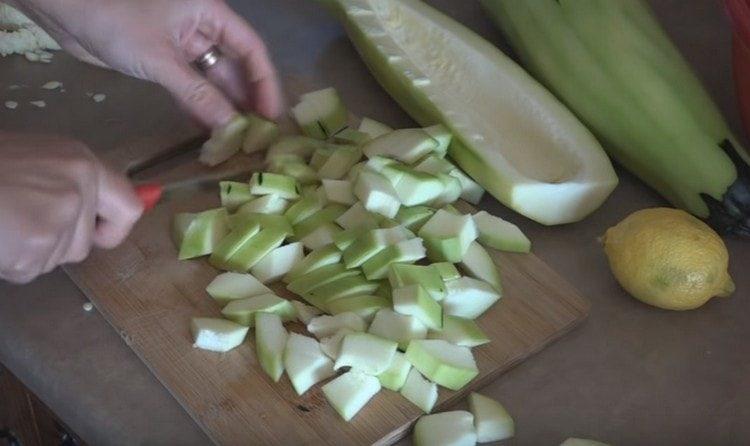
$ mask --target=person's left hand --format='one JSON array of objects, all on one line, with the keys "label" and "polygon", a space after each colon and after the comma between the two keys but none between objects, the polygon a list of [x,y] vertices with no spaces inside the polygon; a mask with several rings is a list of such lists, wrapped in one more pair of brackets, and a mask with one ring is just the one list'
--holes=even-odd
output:
[{"label": "person's left hand", "polygon": [[[212,128],[227,124],[236,112],[235,106],[256,111],[272,119],[280,114],[283,102],[277,76],[262,39],[248,24],[221,0],[65,0],[16,0],[17,4],[55,38],[63,48],[82,60],[109,67],[135,77],[159,83],[172,93],[193,116]],[[238,63],[241,75],[230,72],[238,67],[226,62],[211,69],[211,77],[216,84],[209,82],[204,75],[191,66],[191,62],[215,44],[229,58]]]}]

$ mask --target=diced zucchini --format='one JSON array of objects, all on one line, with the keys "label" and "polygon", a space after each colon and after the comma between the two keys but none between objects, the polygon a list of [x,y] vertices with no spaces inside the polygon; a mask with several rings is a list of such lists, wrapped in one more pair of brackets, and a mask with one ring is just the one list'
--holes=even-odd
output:
[{"label": "diced zucchini", "polygon": [[412,238],[387,247],[362,264],[362,270],[367,278],[371,280],[381,279],[386,277],[388,273],[390,265],[394,263],[413,263],[425,257],[426,251],[421,238]]},{"label": "diced zucchini", "polygon": [[440,197],[445,187],[443,181],[434,175],[428,173],[416,171],[410,167],[400,164],[392,164],[384,167],[381,173],[390,181],[401,203],[406,206],[412,206],[424,204],[432,202]]},{"label": "diced zucchini", "polygon": [[392,362],[388,369],[378,375],[377,376],[383,387],[393,391],[398,391],[403,387],[412,368],[411,364],[406,359],[404,354],[398,351],[394,355]]},{"label": "diced zucchini", "polygon": [[252,175],[250,182],[251,188],[251,192],[256,195],[266,195],[273,194],[286,199],[296,199],[299,197],[300,189],[295,179],[291,177],[267,172],[257,172]]},{"label": "diced zucchini", "polygon": [[445,314],[470,319],[474,319],[478,317],[491,307],[495,302],[501,298],[501,293],[491,285],[483,281],[468,277],[463,277],[446,283],[446,287],[447,293],[442,303]]},{"label": "diced zucchini", "polygon": [[475,392],[471,392],[468,399],[470,410],[474,416],[474,424],[477,434],[477,442],[481,443],[494,442],[499,441],[513,437],[515,433],[515,428],[514,421],[505,408],[497,401]]},{"label": "diced zucchini", "polygon": [[298,395],[302,395],[311,387],[317,383],[334,375],[333,362],[321,351],[319,343],[314,339],[294,333],[290,333],[284,352],[284,366],[294,388]]},{"label": "diced zucchini", "polygon": [[213,251],[210,260],[213,265],[225,269],[229,269],[228,261],[231,257],[240,252],[242,247],[250,242],[250,240],[260,232],[260,225],[255,221],[242,221],[234,227],[229,234],[222,238]]},{"label": "diced zucchini", "polygon": [[360,266],[387,247],[408,239],[414,235],[411,232],[401,226],[397,226],[392,228],[374,229],[369,231],[344,250],[343,255],[344,262],[347,268],[354,268]]},{"label": "diced zucchini", "polygon": [[436,402],[438,397],[438,389],[436,384],[424,378],[416,369],[412,368],[410,371],[404,384],[400,390],[400,394],[419,408],[426,413],[430,413]]},{"label": "diced zucchini", "polygon": [[410,206],[412,207],[402,206],[395,217],[395,220],[409,229],[416,232],[433,216],[436,210],[430,207],[424,206]]},{"label": "diced zucchini", "polygon": [[388,308],[384,308],[377,312],[368,330],[369,333],[397,342],[400,350],[405,350],[411,341],[417,339],[425,339],[427,332],[427,328],[414,317],[399,314]]},{"label": "diced zucchini", "polygon": [[452,390],[459,390],[477,376],[479,372],[470,349],[466,347],[456,346],[443,340],[413,340],[409,344],[405,354],[408,361],[420,372],[426,377],[437,384]]},{"label": "diced zucchini", "polygon": [[[265,256],[283,243],[288,234],[286,228],[274,227],[265,228],[248,238],[244,232],[246,225],[242,225],[234,230],[222,240],[209,258],[209,262],[217,268],[232,271],[243,272],[247,271],[258,263]],[[233,236],[235,231],[239,231],[238,236]]]},{"label": "diced zucchini", "polygon": [[431,297],[421,285],[415,284],[393,289],[393,308],[398,313],[415,317],[424,325],[430,329],[437,330],[442,329],[442,308],[438,302]]},{"label": "diced zucchini", "polygon": [[294,225],[294,233],[297,238],[302,238],[327,223],[332,223],[348,209],[344,206],[339,204],[329,204],[317,212]]},{"label": "diced zucchini", "polygon": [[414,430],[414,446],[474,446],[477,442],[477,437],[474,425],[473,415],[466,411],[449,411],[430,415],[422,416],[415,425]]},{"label": "diced zucchini", "polygon": [[361,274],[360,271],[347,269],[339,263],[327,265],[314,269],[307,273],[301,274],[287,285],[288,290],[296,294],[301,296],[318,287],[335,281],[342,278]]},{"label": "diced zucchini", "polygon": [[443,281],[446,282],[457,279],[461,277],[461,275],[457,269],[452,263],[448,262],[440,262],[434,263],[431,266],[437,269]]},{"label": "diced zucchini", "polygon": [[228,303],[222,310],[222,315],[232,321],[245,326],[253,327],[255,322],[255,313],[262,312],[278,314],[284,321],[294,320],[295,314],[295,310],[289,301],[272,294],[264,294],[244,299],[234,300]]},{"label": "diced zucchini", "polygon": [[440,173],[449,174],[454,170],[458,168],[449,161],[436,155],[429,155],[414,166],[414,169],[420,171],[433,174],[435,175]]},{"label": "diced zucchini", "polygon": [[364,332],[366,327],[364,320],[360,317],[353,313],[342,313],[334,316],[324,315],[313,318],[307,325],[307,330],[315,336],[320,339],[332,336],[342,329],[347,329],[353,332]]},{"label": "diced zucchini", "polygon": [[371,140],[377,137],[393,131],[393,129],[385,124],[379,122],[373,119],[367,117],[363,117],[360,123],[359,131],[364,133],[368,135]]},{"label": "diced zucchini", "polygon": [[466,201],[475,205],[480,202],[486,190],[476,182],[459,168],[455,169],[448,174],[455,177],[460,181],[462,190],[461,194],[461,198]]},{"label": "diced zucchini", "polygon": [[310,166],[303,162],[285,162],[281,163],[276,163],[269,166],[269,170],[273,173],[284,175],[294,178],[300,185],[305,186],[318,183],[319,178],[317,172]]},{"label": "diced zucchini", "polygon": [[346,126],[348,115],[347,110],[335,89],[331,87],[302,95],[298,104],[292,108],[292,114],[305,135],[323,140],[332,136]]},{"label": "diced zucchini", "polygon": [[238,214],[255,213],[279,215],[285,212],[289,205],[289,201],[274,194],[270,194],[258,197],[257,197],[251,201],[242,204],[237,211]]},{"label": "diced zucchini", "polygon": [[372,171],[376,172],[381,173],[386,167],[396,165],[402,165],[395,160],[391,158],[383,156],[373,156],[368,159],[365,165],[366,168]]},{"label": "diced zucchini", "polygon": [[339,263],[342,257],[342,253],[334,246],[330,245],[312,251],[283,278],[283,282],[290,283],[311,272],[319,268],[329,265]]},{"label": "diced zucchini", "polygon": [[433,138],[437,143],[434,153],[441,158],[446,156],[452,139],[452,135],[448,129],[443,124],[436,124],[422,129]]},{"label": "diced zucchini", "polygon": [[223,207],[198,213],[184,213],[175,215],[173,223],[173,238],[178,251],[178,259],[183,260],[211,254],[229,232],[228,212]]},{"label": "diced zucchini", "polygon": [[317,306],[325,311],[329,311],[328,304],[339,299],[359,295],[364,295],[373,293],[379,285],[377,282],[370,281],[364,278],[361,274],[344,277],[318,287],[304,294],[303,298],[312,304]]},{"label": "diced zucchini", "polygon": [[335,224],[328,222],[329,223],[324,223],[316,229],[304,236],[300,240],[307,249],[314,250],[331,244],[338,233],[342,232],[342,229]]},{"label": "diced zucchini", "polygon": [[237,115],[223,127],[218,127],[213,130],[209,139],[202,145],[199,161],[212,167],[225,161],[238,152],[242,145],[249,122],[247,117],[242,115]]},{"label": "diced zucchini", "polygon": [[284,214],[290,224],[295,225],[310,217],[322,209],[325,204],[325,201],[321,200],[319,196],[315,195],[305,195],[289,207]]},{"label": "diced zucchini", "polygon": [[266,149],[279,137],[280,131],[277,123],[267,120],[257,115],[251,113],[246,116],[248,124],[242,146],[242,150],[246,153],[252,153]]},{"label": "diced zucchini", "polygon": [[350,181],[340,180],[322,179],[322,184],[327,198],[329,202],[350,205],[354,205],[357,201],[357,200],[353,193],[353,187]]},{"label": "diced zucchini", "polygon": [[358,315],[368,322],[372,320],[377,312],[383,308],[389,308],[391,304],[390,300],[380,296],[374,295],[351,295],[351,296],[340,298],[326,302],[326,308],[330,313],[334,315],[347,312],[351,312]]},{"label": "diced zucchini", "polygon": [[350,421],[367,403],[372,397],[380,391],[381,387],[380,383],[377,378],[355,370],[345,373],[323,386],[322,390],[328,401],[345,421]]},{"label": "diced zucchini", "polygon": [[326,162],[333,152],[334,146],[329,144],[325,146],[320,147],[315,150],[312,155],[309,163],[310,167],[316,170],[316,173]]},{"label": "diced zucchini", "polygon": [[446,291],[444,283],[439,271],[434,265],[424,266],[420,265],[400,264],[391,264],[388,275],[388,279],[390,284],[393,289],[399,288],[411,285],[419,285],[436,301],[440,301],[444,298]]},{"label": "diced zucchini", "polygon": [[368,228],[373,229],[378,227],[378,221],[377,217],[366,210],[361,202],[356,202],[343,214],[338,217],[335,221],[338,225],[345,229],[360,228]]},{"label": "diced zucchini", "polygon": [[344,230],[341,232],[337,233],[334,237],[333,243],[339,250],[343,251],[350,246],[358,239],[364,236],[370,229],[366,227],[355,227],[350,229]]},{"label": "diced zucchini", "polygon": [[355,196],[361,200],[364,206],[368,211],[382,215],[389,218],[395,217],[401,204],[397,193],[389,181],[379,173],[367,170],[362,170],[359,174],[355,183],[354,190]]},{"label": "diced zucchini", "polygon": [[322,314],[321,310],[313,306],[311,306],[299,301],[293,300],[291,302],[294,308],[297,319],[302,323],[306,325],[315,317]]},{"label": "diced zucchini", "polygon": [[347,127],[335,134],[333,138],[334,142],[346,144],[361,145],[371,138],[367,133]]},{"label": "diced zucchini", "polygon": [[503,251],[527,253],[531,251],[531,242],[522,232],[517,226],[496,216],[494,216],[484,211],[472,215],[477,227],[480,242],[485,246]]},{"label": "diced zucchini", "polygon": [[377,137],[366,143],[363,147],[363,151],[368,158],[379,155],[386,156],[397,159],[406,163],[411,164],[428,154],[435,151],[438,146],[438,142],[422,129],[411,128],[413,129],[399,129]]},{"label": "diced zucchini", "polygon": [[256,351],[259,362],[262,368],[274,382],[278,382],[284,372],[283,356],[288,337],[288,334],[283,325],[281,317],[277,314],[262,312],[255,313]]},{"label": "diced zucchini", "polygon": [[433,216],[419,231],[419,236],[424,239],[429,259],[434,262],[441,262],[445,261],[455,263],[461,261],[469,246],[477,237],[477,231],[473,219],[468,215],[459,215],[440,209]]},{"label": "diced zucchini", "polygon": [[233,349],[242,343],[245,338],[249,328],[223,319],[207,318],[193,318],[191,321],[191,331],[194,341],[194,347],[217,352],[226,352]]},{"label": "diced zucchini", "polygon": [[469,248],[464,255],[460,264],[463,270],[470,276],[488,283],[501,293],[502,287],[500,274],[497,266],[488,253],[478,242],[474,241],[469,246]]},{"label": "diced zucchini", "polygon": [[461,318],[456,316],[443,315],[443,325],[442,330],[436,331],[430,330],[427,337],[430,339],[442,339],[459,346],[474,347],[485,344],[491,341],[474,320]]},{"label": "diced zucchini", "polygon": [[440,173],[436,175],[443,185],[443,189],[440,195],[433,200],[430,204],[435,207],[439,207],[456,202],[460,198],[462,191],[460,181],[456,178],[447,174]]},{"label": "diced zucchini", "polygon": [[355,146],[340,145],[334,146],[334,150],[317,171],[320,178],[333,179],[340,179],[346,176],[346,175],[354,165],[358,163],[362,156],[361,150]]},{"label": "diced zucchini", "polygon": [[267,152],[266,161],[269,161],[278,156],[287,154],[299,156],[303,159],[308,159],[317,148],[323,147],[327,144],[322,141],[304,136],[298,135],[283,135],[273,144],[269,148]]},{"label": "diced zucchini", "polygon": [[334,369],[338,369],[342,367],[351,367],[371,375],[376,375],[381,373],[388,369],[392,361],[397,348],[396,342],[366,333],[353,333],[345,336],[342,342],[340,352],[334,365]]},{"label": "diced zucchini", "polygon": [[255,197],[251,193],[249,184],[235,181],[222,181],[219,183],[220,189],[220,193],[221,205],[231,212],[237,209],[241,205],[254,199]]},{"label": "diced zucchini", "polygon": [[304,253],[302,243],[296,242],[276,248],[270,252],[251,268],[251,273],[259,280],[263,283],[272,283],[277,281],[291,270],[297,264],[304,258]]},{"label": "diced zucchini", "polygon": [[248,298],[254,296],[271,293],[272,291],[251,274],[231,272],[225,272],[215,277],[206,288],[206,292],[222,307],[231,301]]}]

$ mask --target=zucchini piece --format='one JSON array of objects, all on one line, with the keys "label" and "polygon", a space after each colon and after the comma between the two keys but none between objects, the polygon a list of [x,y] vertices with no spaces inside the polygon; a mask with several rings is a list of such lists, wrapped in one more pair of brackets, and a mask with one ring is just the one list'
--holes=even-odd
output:
[{"label": "zucchini piece", "polygon": [[405,350],[410,343],[416,339],[424,339],[427,334],[427,328],[415,318],[411,316],[399,314],[388,308],[384,308],[377,312],[368,330],[368,332],[377,336],[397,342],[400,350]]},{"label": "zucchini piece", "polygon": [[245,272],[251,268],[270,252],[281,245],[289,234],[285,228],[272,227],[256,230],[261,226],[254,222],[250,222],[235,229],[221,241],[209,258],[209,262],[216,268],[230,271]]},{"label": "zucchini piece", "polygon": [[364,320],[358,316],[352,313],[343,313],[335,316],[324,315],[314,318],[307,324],[307,330],[319,339],[332,336],[341,330],[346,329],[355,332],[364,332],[366,327]]},{"label": "zucchini piece", "polygon": [[[529,70],[562,99],[604,141],[611,156],[675,205],[705,219],[720,232],[748,234],[750,206],[747,190],[749,184],[747,151],[738,143],[710,96],[655,18],[647,3],[643,1],[618,0],[614,1],[514,2],[484,1],[483,6],[502,30]],[[601,38],[603,32],[611,33],[617,29],[617,38]],[[544,28],[544,34],[529,31]]]},{"label": "zucchini piece", "polygon": [[400,390],[400,394],[412,403],[421,409],[424,413],[430,413],[438,398],[438,390],[437,385],[424,378],[416,369],[412,368],[408,374],[406,381]]},{"label": "zucchini piece", "polygon": [[295,312],[294,308],[288,300],[279,297],[273,294],[264,294],[244,299],[234,300],[228,303],[222,310],[222,315],[226,318],[236,323],[249,327],[253,327],[255,323],[255,313],[261,312],[277,314],[283,321],[292,321],[295,317]]},{"label": "zucchini piece", "polygon": [[265,286],[264,284],[251,274],[231,272],[225,272],[215,277],[206,288],[206,292],[222,307],[231,301],[248,298],[254,296],[272,293],[272,290]]},{"label": "zucchini piece", "polygon": [[262,368],[275,383],[279,381],[284,371],[283,356],[288,337],[288,333],[283,325],[281,317],[277,314],[262,312],[257,312],[255,316],[256,351],[258,360]]},{"label": "zucchini piece", "polygon": [[275,215],[284,213],[289,206],[289,201],[286,200],[275,194],[271,194],[258,197],[240,206],[235,216],[252,213],[261,214],[271,214]]},{"label": "zucchini piece", "polygon": [[515,428],[514,421],[508,412],[500,403],[495,400],[475,392],[472,392],[468,398],[470,410],[474,416],[474,423],[477,433],[477,442],[482,443],[499,441],[513,437],[515,433]]},{"label": "zucchini piece", "polygon": [[367,322],[371,322],[377,312],[383,308],[389,308],[391,304],[390,300],[380,296],[374,295],[351,295],[351,296],[339,298],[325,303],[326,309],[333,315],[349,312],[356,314],[361,317]]},{"label": "zucchini piece", "polygon": [[408,361],[421,373],[426,377],[437,384],[452,390],[459,390],[477,376],[479,372],[470,349],[466,347],[456,346],[443,340],[413,340],[409,344],[405,354]]},{"label": "zucchini piece", "polygon": [[318,342],[320,342],[321,350],[330,358],[335,361],[338,357],[340,353],[342,341],[345,336],[351,333],[355,332],[346,328],[342,328],[333,335],[328,337],[323,338]]},{"label": "zucchini piece", "polygon": [[276,174],[268,172],[257,172],[252,175],[250,182],[251,192],[255,195],[266,195],[273,194],[283,198],[292,200],[299,198],[300,189],[295,179],[289,176]]},{"label": "zucchini piece", "polygon": [[173,222],[173,240],[178,250],[178,260],[185,260],[210,254],[214,251],[229,232],[229,219],[226,209],[220,208],[196,213],[183,213],[175,215]]},{"label": "zucchini piece", "polygon": [[351,182],[343,180],[322,179],[322,186],[328,201],[333,203],[337,203],[347,205],[354,205],[357,201],[357,200],[353,193],[353,188]]},{"label": "zucchini piece", "polygon": [[447,174],[440,173],[436,175],[443,185],[443,189],[439,196],[434,199],[429,205],[440,208],[439,207],[456,202],[461,196],[462,190],[460,181],[456,178]]},{"label": "zucchini piece", "polygon": [[432,267],[437,269],[443,281],[446,282],[457,279],[461,277],[461,275],[453,264],[448,262],[438,262],[431,265]]},{"label": "zucchini piece", "polygon": [[323,386],[322,390],[326,398],[334,408],[345,421],[349,421],[381,390],[381,384],[377,378],[357,370],[350,370]]},{"label": "zucchini piece", "polygon": [[410,206],[412,207],[402,206],[395,217],[396,221],[410,230],[416,232],[433,216],[436,210],[427,206]]},{"label": "zucchini piece", "polygon": [[440,158],[435,155],[425,157],[414,169],[437,175],[440,174],[447,174],[459,181],[461,189],[461,198],[470,203],[475,204],[479,203],[484,193],[484,189],[475,182],[456,166],[448,160]]},{"label": "zucchini piece", "polygon": [[199,161],[209,166],[215,166],[227,160],[239,151],[242,145],[249,122],[248,117],[241,115],[237,115],[223,127],[218,127],[213,130],[209,139],[202,144]]},{"label": "zucchini piece", "polygon": [[313,306],[308,305],[302,302],[295,300],[291,302],[294,308],[297,319],[302,323],[306,325],[314,318],[323,312],[317,308]]},{"label": "zucchini piece", "polygon": [[426,251],[421,238],[412,238],[387,247],[362,264],[362,270],[367,278],[371,280],[381,279],[386,277],[390,266],[395,263],[413,263],[425,257]]},{"label": "zucchini piece", "polygon": [[480,211],[472,216],[477,228],[479,241],[485,246],[502,251],[526,253],[530,252],[531,246],[531,242],[517,226],[498,217],[490,214],[484,211]]},{"label": "zucchini piece", "polygon": [[373,139],[364,144],[362,149],[364,154],[369,158],[376,156],[384,156],[397,159],[408,164],[412,164],[428,154],[436,151],[438,147],[438,141],[422,129],[414,128],[409,129],[400,129],[384,134]]},{"label": "zucchini piece", "polygon": [[326,142],[300,135],[283,135],[273,144],[268,149],[266,157],[266,161],[268,162],[278,156],[283,155],[296,155],[303,159],[309,159],[315,150],[326,145]]},{"label": "zucchini piece", "polygon": [[283,281],[288,284],[315,270],[325,266],[339,263],[342,257],[342,253],[333,245],[328,245],[312,251],[286,275],[284,276]]},{"label": "zucchini piece", "polygon": [[470,276],[488,283],[494,287],[498,292],[502,292],[502,284],[500,274],[497,266],[485,249],[475,241],[469,245],[469,248],[463,257],[460,264],[463,270]]},{"label": "zucchini piece", "polygon": [[438,330],[442,329],[442,308],[438,302],[430,296],[424,288],[420,284],[415,284],[393,289],[393,308],[398,313],[415,317],[424,325],[429,329]]},{"label": "zucchini piece", "polygon": [[443,181],[434,175],[417,171],[407,166],[397,164],[393,164],[384,167],[381,173],[388,179],[396,192],[399,200],[404,206],[414,206],[429,203],[440,197],[443,192],[445,187]]},{"label": "zucchini piece", "polygon": [[368,281],[362,276],[358,274],[353,276],[343,277],[332,282],[319,286],[305,294],[303,298],[317,307],[329,312],[328,304],[339,299],[359,295],[364,295],[369,294],[375,291],[379,285],[377,282]]},{"label": "zucchini piece", "polygon": [[428,266],[404,264],[391,264],[388,275],[388,280],[392,289],[404,287],[411,285],[419,285],[424,288],[431,298],[437,301],[441,301],[445,297],[446,289],[443,280],[438,269],[433,265]]},{"label": "zucchini piece", "polygon": [[292,108],[292,114],[294,118],[304,134],[311,137],[322,140],[328,139],[346,126],[348,115],[347,110],[335,89],[331,87],[308,93],[302,95],[298,104]]},{"label": "zucchini piece", "polygon": [[343,230],[334,223],[327,222],[322,224],[314,230],[303,237],[300,240],[307,249],[314,250],[332,244],[337,235],[343,231]]},{"label": "zucchini piece", "polygon": [[344,230],[338,233],[334,237],[333,243],[339,250],[343,251],[346,249],[358,239],[365,235],[370,229],[366,227],[355,227],[350,229]]},{"label": "zucchini piece", "polygon": [[253,113],[245,115],[248,122],[242,147],[243,152],[248,154],[264,150],[270,146],[279,137],[280,133],[279,127],[277,123],[267,120]]},{"label": "zucchini piece", "polygon": [[345,336],[342,342],[340,352],[334,365],[335,371],[343,367],[351,367],[361,371],[370,375],[377,375],[387,370],[391,363],[398,347],[397,343],[368,333],[352,333]]},{"label": "zucchini piece", "polygon": [[477,442],[477,437],[474,425],[474,420],[472,414],[466,411],[450,411],[421,417],[414,426],[414,446],[436,446],[440,445],[451,446],[474,446]]},{"label": "zucchini piece", "polygon": [[230,321],[214,318],[193,318],[191,321],[191,331],[194,341],[194,347],[216,352],[226,352],[231,350],[240,345],[244,340],[250,327],[243,326]]},{"label": "zucchini piece", "polygon": [[312,195],[306,195],[291,205],[284,214],[290,224],[294,226],[299,224],[299,223],[315,214],[325,206],[325,201],[320,198],[316,193]]},{"label": "zucchini piece", "polygon": [[453,135],[443,124],[436,124],[422,129],[438,143],[434,150],[435,156],[442,158],[447,154]]},{"label": "zucchini piece", "polygon": [[318,183],[319,178],[317,172],[311,167],[305,163],[294,160],[288,159],[284,161],[279,160],[269,165],[269,171],[275,173],[291,177],[297,180],[300,185],[305,186]]},{"label": "zucchini piece", "polygon": [[362,169],[357,177],[354,188],[354,194],[363,204],[366,210],[390,218],[395,217],[401,205],[397,192],[386,178],[377,172]]},{"label": "zucchini piece", "polygon": [[393,391],[398,391],[403,387],[412,368],[411,364],[406,359],[403,353],[396,351],[392,361],[388,369],[376,376],[383,387]]},{"label": "zucchini piece", "polygon": [[442,302],[443,308],[445,314],[470,319],[475,319],[482,314],[501,298],[500,292],[487,282],[468,277],[463,277],[446,283],[447,292],[445,297]]},{"label": "zucchini piece", "polygon": [[277,281],[291,270],[297,264],[304,258],[303,243],[296,242],[281,246],[275,249],[270,252],[251,268],[250,273],[263,283],[272,283]]},{"label": "zucchini piece", "polygon": [[251,192],[249,184],[235,181],[222,181],[219,183],[220,189],[220,198],[222,207],[224,207],[230,212],[234,212],[239,206],[256,198]]},{"label": "zucchini piece", "polygon": [[332,152],[318,170],[318,175],[320,178],[333,179],[340,179],[346,176],[353,166],[358,163],[362,156],[360,149],[354,146],[349,146],[341,145],[339,146],[333,146]]},{"label": "zucchini piece", "polygon": [[347,144],[351,144],[357,146],[361,145],[370,139],[370,137],[367,133],[347,127],[343,129],[334,135],[333,139],[335,143]]},{"label": "zucchini piece", "polygon": [[357,240],[344,250],[343,255],[343,259],[347,268],[355,268],[360,266],[384,249],[388,246],[395,244],[413,237],[413,233],[400,226],[390,228],[376,229],[371,230]]},{"label": "zucchini piece", "polygon": [[332,282],[342,278],[361,274],[359,271],[346,269],[341,263],[334,263],[314,269],[307,273],[301,275],[296,279],[288,283],[287,289],[296,294],[302,296],[318,287]]},{"label": "zucchini piece", "polygon": [[305,219],[294,225],[294,232],[296,237],[303,238],[312,232],[324,225],[333,222],[347,210],[345,206],[338,204],[330,204]]},{"label": "zucchini piece", "polygon": [[[453,133],[450,155],[460,166],[504,204],[542,224],[559,224],[580,220],[598,207],[617,185],[617,179],[611,164],[595,138],[561,103],[497,48],[457,22],[423,2],[414,0],[379,2],[360,0],[330,0],[329,4],[337,13],[354,45],[380,83],[415,120],[423,125],[441,123]],[[529,33],[538,34],[543,25],[527,27]],[[541,2],[559,8],[559,2]],[[609,53],[614,57],[624,49]],[[618,89],[610,87],[605,93]]]},{"label": "zucchini piece", "polygon": [[474,320],[448,315],[443,315],[443,326],[441,330],[432,330],[428,332],[427,339],[442,339],[456,345],[468,347],[474,347],[485,344],[491,341]]},{"label": "zucchini piece", "polygon": [[390,132],[394,130],[387,125],[367,117],[363,117],[360,123],[358,130],[363,133],[367,134],[370,139],[373,139]]},{"label": "zucchini piece", "polygon": [[324,165],[333,152],[334,148],[330,144],[323,147],[318,148],[314,151],[312,155],[309,163],[310,167],[316,170],[316,172]]},{"label": "zucchini piece", "polygon": [[320,345],[315,339],[294,333],[290,333],[284,352],[284,366],[292,384],[298,395],[302,395],[311,387],[317,383],[335,375],[333,368],[333,362],[320,350]]},{"label": "zucchini piece", "polygon": [[454,214],[443,209],[439,209],[433,216],[419,231],[418,235],[423,238],[428,252],[429,259],[434,262],[445,262],[457,263],[463,258],[470,245],[477,237],[476,225],[470,215]]}]

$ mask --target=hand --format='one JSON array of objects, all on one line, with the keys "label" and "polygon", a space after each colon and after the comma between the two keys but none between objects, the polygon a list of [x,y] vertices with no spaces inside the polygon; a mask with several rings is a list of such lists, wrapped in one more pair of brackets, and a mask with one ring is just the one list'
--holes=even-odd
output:
[{"label": "hand", "polygon": [[[242,108],[254,110],[269,118],[274,118],[281,112],[282,98],[277,77],[263,41],[250,26],[221,0],[16,0],[16,4],[34,19],[58,41],[63,48],[82,60],[115,69],[132,76],[159,83],[172,93],[193,116],[212,128],[227,124],[236,112],[233,102]],[[190,64],[213,45],[217,45],[229,59],[209,70],[215,86]]]},{"label": "hand", "polygon": [[142,212],[142,207],[127,179],[106,169],[84,145],[76,141],[56,137],[0,133],[0,262],[0,278],[18,283],[25,283],[61,264],[81,261],[87,257],[92,246],[111,248],[123,241]]}]

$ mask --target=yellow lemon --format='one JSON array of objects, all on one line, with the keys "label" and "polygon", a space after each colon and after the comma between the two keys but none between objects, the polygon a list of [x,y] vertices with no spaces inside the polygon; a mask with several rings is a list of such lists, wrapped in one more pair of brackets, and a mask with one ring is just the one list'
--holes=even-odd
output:
[{"label": "yellow lemon", "polygon": [[634,212],[615,226],[607,230],[603,239],[604,247],[613,274],[624,289],[636,298],[648,304],[669,310],[685,310],[698,308],[714,296],[729,296],[734,290],[734,284],[728,272],[728,252],[721,238],[705,223],[684,211],[670,208],[651,208]]}]

